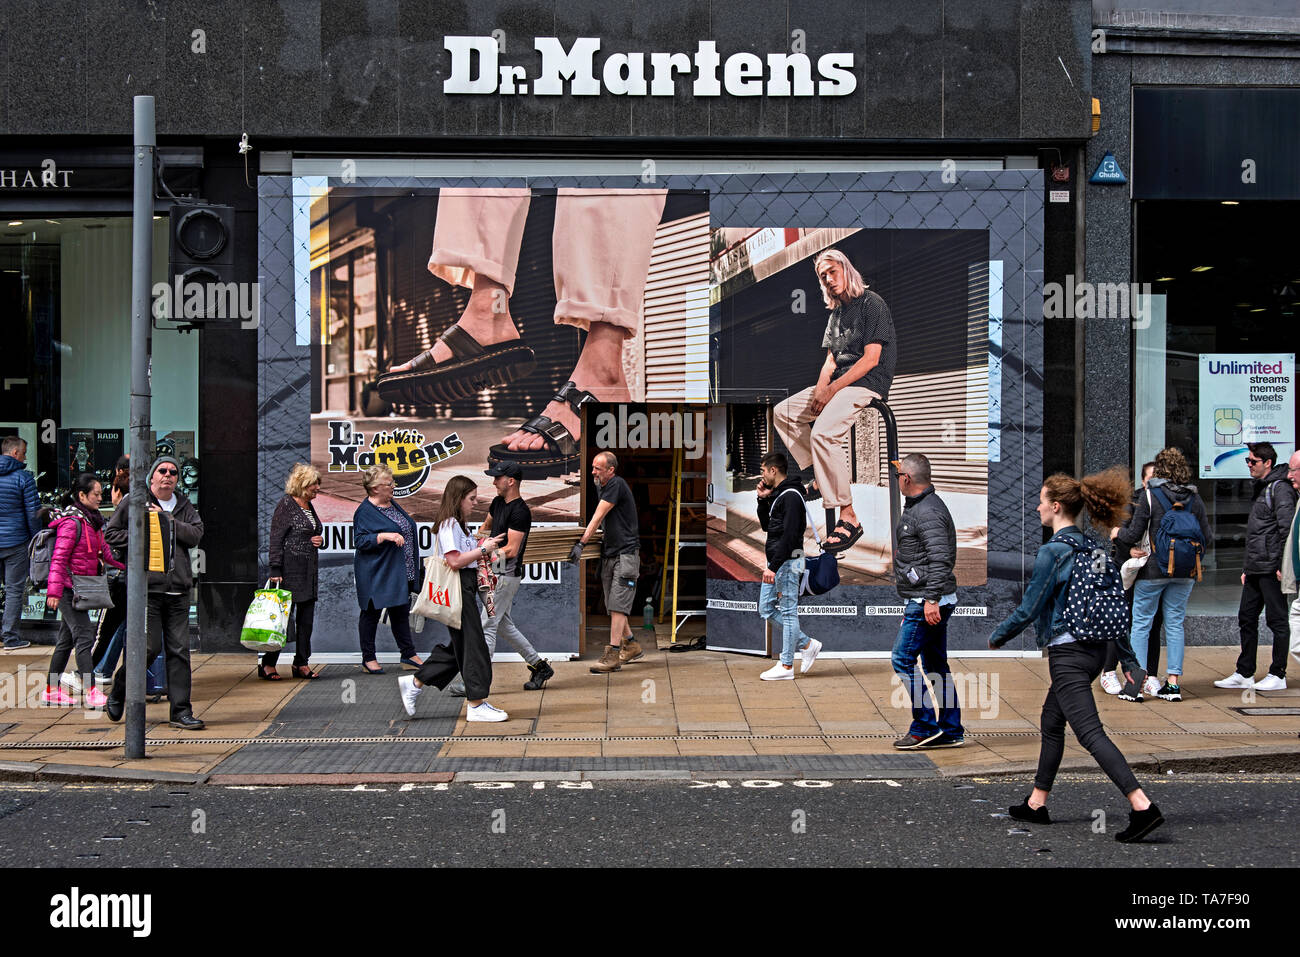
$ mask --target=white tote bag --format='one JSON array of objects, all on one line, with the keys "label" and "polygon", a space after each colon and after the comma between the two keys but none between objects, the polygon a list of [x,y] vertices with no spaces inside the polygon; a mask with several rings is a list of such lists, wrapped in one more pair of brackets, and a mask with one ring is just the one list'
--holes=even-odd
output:
[{"label": "white tote bag", "polygon": [[420,592],[411,609],[411,613],[456,628],[460,628],[462,613],[462,597],[458,572],[450,568],[439,555],[427,557],[424,562],[425,572]]}]

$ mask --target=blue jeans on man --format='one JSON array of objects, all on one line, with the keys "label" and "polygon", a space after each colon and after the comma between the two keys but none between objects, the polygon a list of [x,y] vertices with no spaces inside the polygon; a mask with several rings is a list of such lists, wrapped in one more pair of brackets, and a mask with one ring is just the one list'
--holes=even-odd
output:
[{"label": "blue jeans on man", "polygon": [[[909,600],[905,607],[903,620],[892,654],[892,666],[911,696],[913,718],[908,735],[927,739],[940,732],[957,740],[964,737],[959,704],[946,653],[946,628],[956,604],[939,605],[941,619],[938,625],[930,625],[925,620],[923,603]],[[924,678],[931,675],[940,698],[937,717],[934,703]],[[919,658],[923,670],[918,672],[916,666]]]},{"label": "blue jeans on man", "polygon": [[792,558],[783,563],[775,572],[775,583],[763,583],[760,590],[759,611],[762,618],[770,620],[779,618],[783,629],[783,639],[780,663],[787,667],[792,667],[795,652],[806,648],[810,642],[810,638],[801,631],[798,619],[798,599],[803,567],[803,558]]},{"label": "blue jeans on man", "polygon": [[2,638],[5,646],[20,647],[27,645],[19,635],[19,624],[26,600],[26,585],[29,572],[28,544],[21,544],[0,552],[0,560],[3,564],[5,599],[3,614]]}]

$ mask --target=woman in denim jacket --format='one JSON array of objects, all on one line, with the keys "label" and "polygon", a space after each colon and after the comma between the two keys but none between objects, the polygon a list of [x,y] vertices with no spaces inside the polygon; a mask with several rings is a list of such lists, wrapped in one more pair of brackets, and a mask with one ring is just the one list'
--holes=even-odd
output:
[{"label": "woman in denim jacket", "polygon": [[[1052,823],[1045,805],[1063,755],[1065,726],[1068,722],[1076,737],[1128,799],[1132,809],[1128,827],[1115,836],[1121,842],[1137,841],[1164,822],[1158,807],[1146,796],[1121,753],[1104,732],[1091,687],[1104,666],[1109,642],[1076,640],[1065,627],[1064,607],[1075,555],[1069,542],[1054,540],[1043,545],[1037,553],[1033,573],[1019,607],[995,631],[989,640],[990,648],[999,648],[1035,621],[1038,646],[1046,650],[1051,683],[1042,709],[1040,758],[1032,792],[1022,804],[1009,808],[1012,818],[1042,824]],[[1123,521],[1130,496],[1129,479],[1125,471],[1117,468],[1079,480],[1062,474],[1051,475],[1043,484],[1037,511],[1042,524],[1052,529],[1053,539],[1068,538],[1084,543],[1089,541],[1077,527],[1076,519],[1085,504],[1094,523],[1109,530]],[[1117,640],[1121,665],[1130,681],[1141,672],[1126,636]]]}]

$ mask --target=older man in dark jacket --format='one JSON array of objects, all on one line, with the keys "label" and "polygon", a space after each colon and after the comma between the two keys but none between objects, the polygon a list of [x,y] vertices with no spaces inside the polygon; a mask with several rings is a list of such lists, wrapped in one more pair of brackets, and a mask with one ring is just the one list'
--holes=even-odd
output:
[{"label": "older man in dark jacket", "polygon": [[[149,473],[148,510],[159,514],[167,571],[148,571],[147,661],[152,662],[165,648],[171,726],[189,730],[202,730],[206,724],[193,715],[190,698],[191,674],[189,643],[189,614],[192,577],[189,549],[199,545],[204,529],[199,513],[186,497],[175,491],[179,475],[179,463],[174,457],[163,455],[154,462]],[[130,500],[124,497],[105,528],[105,537],[111,547],[125,547],[128,541]],[[124,710],[126,687],[126,655],[120,665],[104,710],[111,720],[120,720]],[[128,567],[139,567],[139,556],[129,556]]]},{"label": "older man in dark jacket", "polygon": [[[1216,687],[1277,691],[1286,690],[1287,656],[1290,637],[1286,603],[1281,590],[1281,573],[1283,552],[1296,506],[1297,494],[1287,479],[1287,466],[1277,463],[1277,452],[1270,442],[1249,443],[1246,462],[1253,480],[1253,496],[1247,524],[1242,580],[1243,587],[1238,616],[1241,650],[1234,673],[1215,682]],[[1272,661],[1267,675],[1257,683],[1253,680],[1257,659],[1259,616],[1262,609],[1273,636]]]},{"label": "older man in dark jacket", "polygon": [[9,650],[27,647],[30,643],[19,636],[18,627],[24,604],[26,582],[29,571],[28,544],[38,530],[36,517],[39,504],[34,479],[25,464],[27,442],[16,436],[9,436],[0,441],[0,562],[4,565],[5,603],[3,615],[3,648]]},{"label": "older man in dark jacket", "polygon": [[[899,486],[906,503],[899,521],[894,563],[897,592],[906,602],[902,624],[891,656],[894,670],[911,695],[913,719],[908,733],[893,744],[899,750],[962,746],[964,737],[959,705],[946,654],[946,625],[957,604],[955,568],[957,551],[955,525],[948,510],[931,483],[931,466],[925,454],[913,453],[893,463],[899,472]],[[924,678],[928,675],[940,699],[937,718]],[[919,656],[925,675],[915,669]]]}]

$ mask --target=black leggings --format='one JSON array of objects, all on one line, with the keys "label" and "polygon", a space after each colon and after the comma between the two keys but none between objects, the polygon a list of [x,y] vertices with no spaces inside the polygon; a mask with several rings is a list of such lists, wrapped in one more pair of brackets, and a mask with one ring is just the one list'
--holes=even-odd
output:
[{"label": "black leggings", "polygon": [[[294,667],[308,666],[311,652],[311,640],[314,624],[314,611],[315,601],[296,602],[290,624],[286,644],[291,641],[295,642],[296,648],[293,663]],[[278,662],[280,651],[264,653],[261,663],[264,667],[275,667]]]},{"label": "black leggings", "polygon": [[1072,642],[1046,649],[1051,683],[1042,709],[1040,757],[1034,783],[1036,787],[1050,792],[1064,753],[1064,733],[1067,722],[1082,746],[1088,751],[1123,794],[1127,795],[1141,787],[1122,754],[1106,735],[1098,713],[1091,685],[1101,672],[1109,642]]}]

